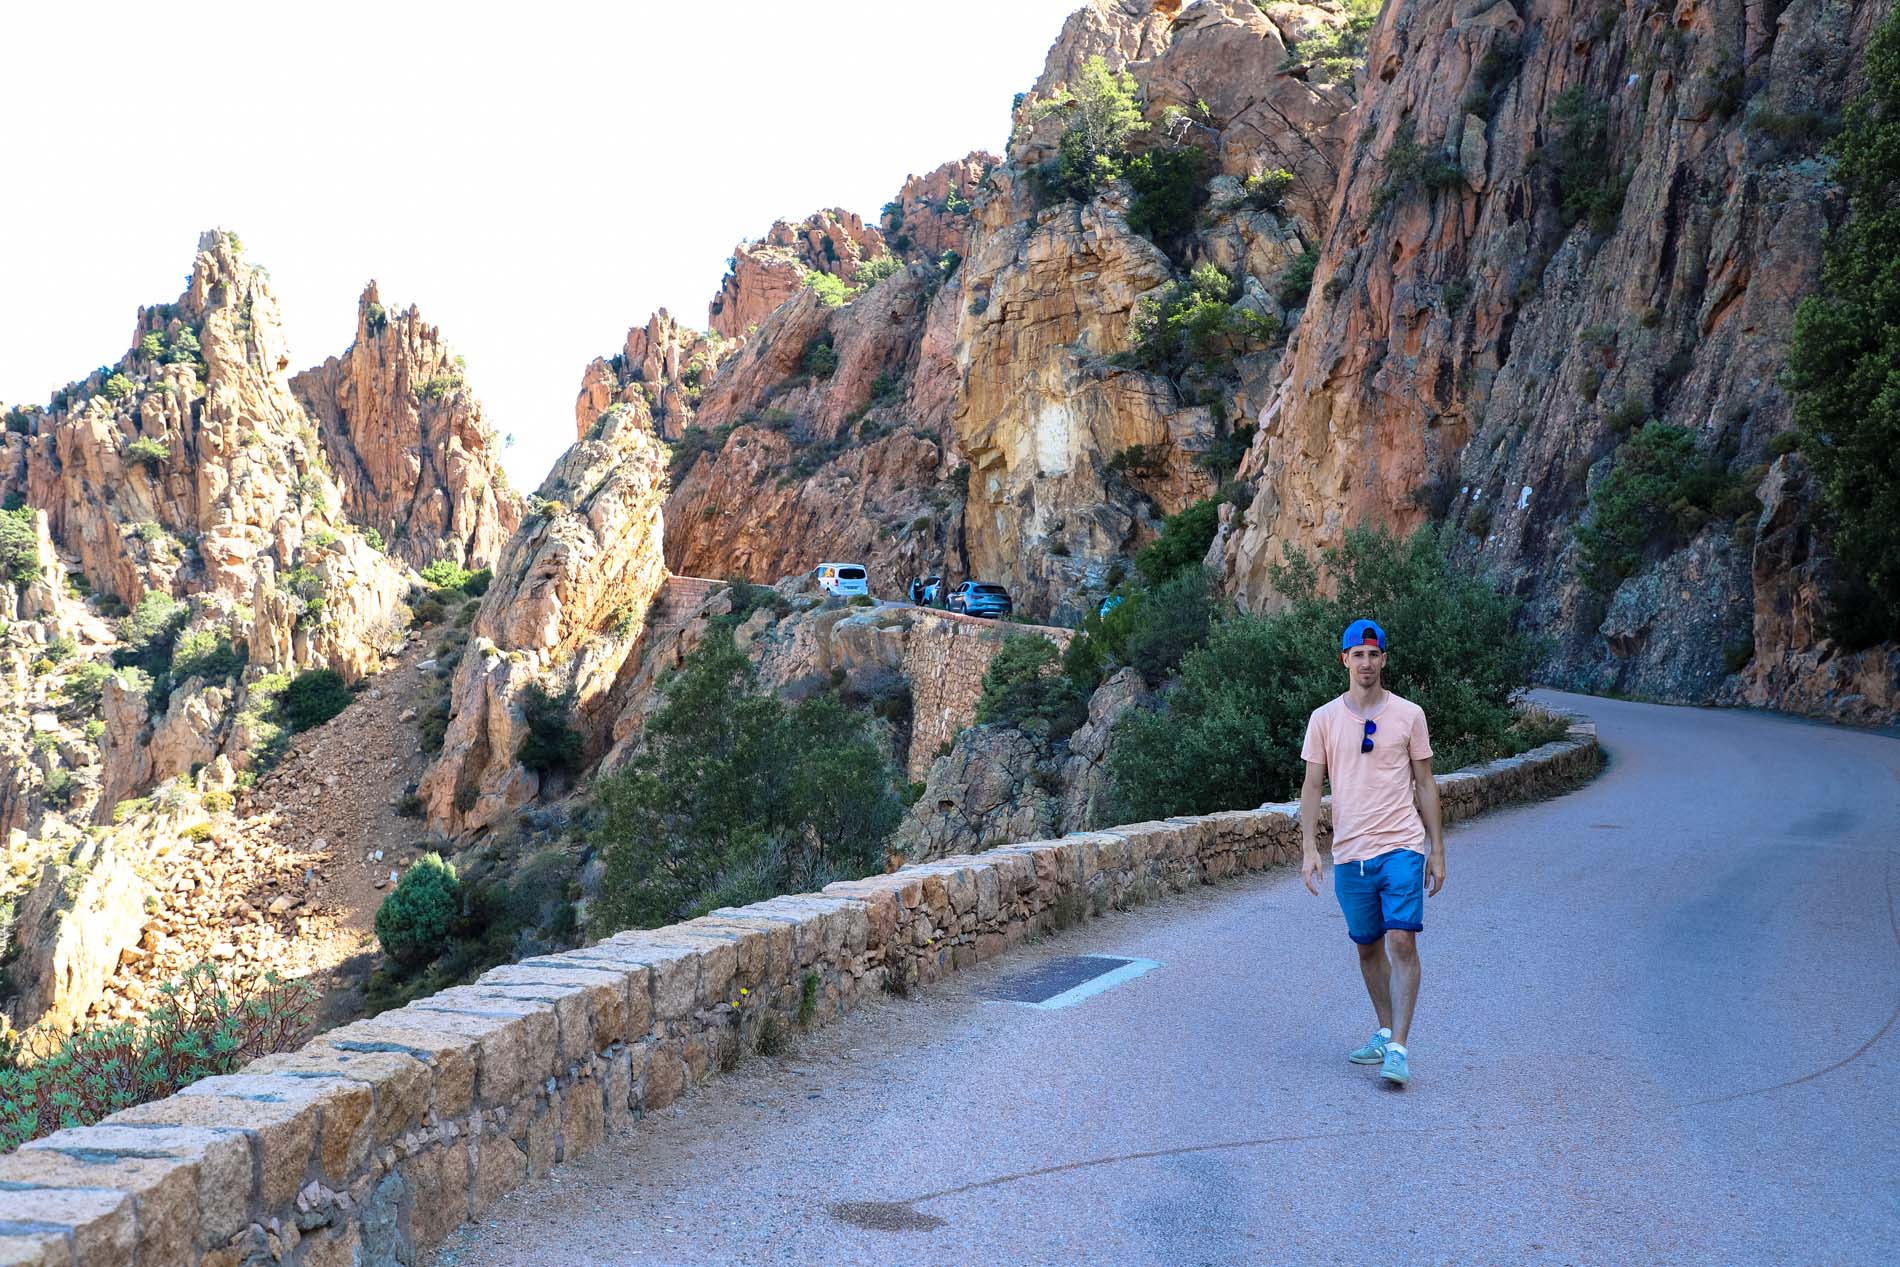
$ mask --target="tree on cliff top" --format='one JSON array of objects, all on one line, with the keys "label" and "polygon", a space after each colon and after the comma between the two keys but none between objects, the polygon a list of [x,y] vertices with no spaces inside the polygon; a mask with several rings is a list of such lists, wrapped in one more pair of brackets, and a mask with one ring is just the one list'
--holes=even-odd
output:
[{"label": "tree on cliff top", "polygon": [[1065,85],[1058,95],[1035,106],[1035,118],[1062,115],[1067,121],[1052,171],[1046,174],[1053,188],[1065,196],[1085,200],[1104,184],[1122,175],[1129,137],[1149,129],[1142,117],[1135,78],[1130,73],[1110,71],[1100,54],[1087,58],[1074,84]]},{"label": "tree on cliff top", "polygon": [[1842,566],[1830,592],[1832,635],[1854,648],[1900,636],[1900,14],[1891,14],[1872,39],[1866,61],[1867,90],[1846,109],[1843,129],[1826,148],[1849,200],[1849,219],[1827,238],[1819,294],[1804,299],[1797,310],[1788,364],[1802,454],[1816,472],[1833,551]]}]

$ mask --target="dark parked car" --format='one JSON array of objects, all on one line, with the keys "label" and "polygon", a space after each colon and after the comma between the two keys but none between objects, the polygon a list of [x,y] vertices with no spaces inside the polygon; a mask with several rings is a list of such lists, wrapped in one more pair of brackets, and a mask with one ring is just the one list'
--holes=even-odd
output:
[{"label": "dark parked car", "polygon": [[981,617],[998,618],[1010,615],[1014,609],[1012,601],[1005,587],[996,584],[966,581],[951,591],[946,600],[947,610]]}]

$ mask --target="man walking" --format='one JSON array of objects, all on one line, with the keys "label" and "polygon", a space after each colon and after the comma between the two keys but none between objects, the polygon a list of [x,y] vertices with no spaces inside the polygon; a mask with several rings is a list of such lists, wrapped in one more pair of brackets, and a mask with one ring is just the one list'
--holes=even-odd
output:
[{"label": "man walking", "polygon": [[1407,1042],[1421,975],[1415,935],[1423,928],[1423,897],[1440,891],[1446,875],[1440,801],[1431,768],[1431,749],[1425,715],[1417,705],[1383,689],[1386,634],[1373,620],[1353,621],[1343,633],[1340,659],[1349,674],[1348,691],[1311,713],[1302,752],[1306,766],[1301,795],[1302,879],[1316,896],[1321,867],[1315,832],[1324,781],[1331,780],[1334,886],[1378,1021],[1377,1032],[1347,1058],[1355,1064],[1380,1064],[1382,1077],[1402,1086],[1410,1079]]}]

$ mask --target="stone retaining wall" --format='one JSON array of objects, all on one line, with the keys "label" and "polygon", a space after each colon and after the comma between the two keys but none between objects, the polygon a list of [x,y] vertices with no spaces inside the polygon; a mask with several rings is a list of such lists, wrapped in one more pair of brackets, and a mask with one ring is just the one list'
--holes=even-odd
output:
[{"label": "stone retaining wall", "polygon": [[[1295,804],[1129,825],[1005,847],[773,900],[494,969],[477,982],[323,1034],[298,1051],[258,1060],[236,1075],[208,1078],[167,1099],[124,1110],[95,1126],[57,1132],[0,1159],[0,1264],[114,1267],[172,1264],[410,1264],[513,1187],[636,1126],[643,1112],[668,1106],[688,1087],[801,1024],[824,1023],[884,988],[902,993],[1080,919],[1241,872],[1299,859]],[[1566,739],[1517,757],[1438,778],[1448,822],[1508,802],[1558,791],[1590,776],[1599,762],[1593,725],[1579,721]]]}]

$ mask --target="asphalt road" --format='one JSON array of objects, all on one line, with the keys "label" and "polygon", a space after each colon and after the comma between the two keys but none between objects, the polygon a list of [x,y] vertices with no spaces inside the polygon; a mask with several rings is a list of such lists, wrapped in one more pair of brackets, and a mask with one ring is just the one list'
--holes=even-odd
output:
[{"label": "asphalt road", "polygon": [[[1900,741],[1761,715],[1556,697],[1593,714],[1612,764],[1598,781],[1564,798],[1498,812],[1451,829],[1447,889],[1428,902],[1410,1087],[1392,1090],[1344,1056],[1373,1025],[1337,907],[1284,870],[1109,917],[953,978],[912,1000],[882,999],[775,1059],[750,1061],[619,1142],[514,1193],[440,1252],[439,1267],[497,1264],[931,1263],[1118,1264],[1879,1264],[1900,1249],[1900,974],[1895,853],[1900,850]],[[977,997],[1046,957],[1092,953],[1143,957],[1160,966],[1071,1007],[1046,1011]]]}]

